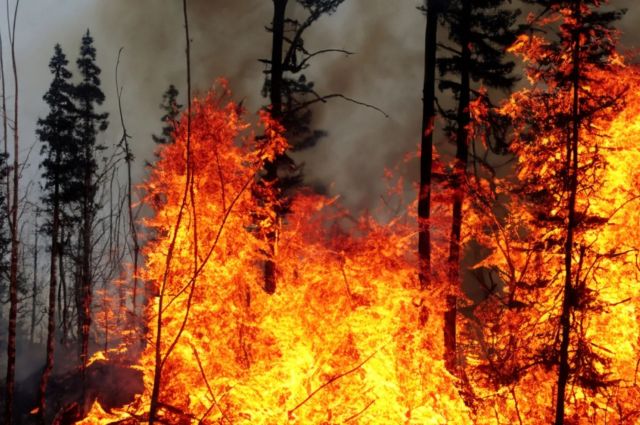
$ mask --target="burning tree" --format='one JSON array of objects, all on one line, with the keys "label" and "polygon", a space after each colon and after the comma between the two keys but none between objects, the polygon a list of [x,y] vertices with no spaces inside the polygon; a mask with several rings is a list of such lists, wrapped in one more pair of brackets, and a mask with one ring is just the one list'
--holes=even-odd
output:
[{"label": "burning tree", "polygon": [[[457,352],[457,307],[461,281],[460,273],[462,252],[465,193],[472,191],[474,177],[479,179],[477,163],[482,161],[479,152],[477,137],[471,132],[474,125],[472,114],[474,108],[482,107],[489,108],[492,104],[486,88],[510,90],[518,79],[512,73],[515,63],[506,59],[506,49],[515,39],[514,23],[520,11],[508,10],[505,0],[485,0],[481,1],[457,0],[449,3],[442,13],[442,18],[449,33],[449,45],[441,44],[446,53],[437,59],[441,78],[439,85],[440,89],[450,91],[455,99],[455,107],[441,112],[447,123],[445,132],[455,144],[455,157],[449,183],[451,191],[451,224],[448,244],[447,269],[447,279],[450,286],[447,297],[447,309],[445,316],[444,336],[446,346],[445,359],[448,369],[455,373],[458,367]],[[468,170],[470,158],[476,172],[470,177]],[[485,138],[485,149],[490,148]]]},{"label": "burning tree", "polygon": [[[477,341],[482,353],[477,360],[488,381],[477,386],[499,390],[492,406],[498,415],[512,421],[555,422],[586,420],[625,423],[638,414],[637,409],[630,409],[626,385],[636,389],[631,369],[637,362],[637,314],[629,318],[626,313],[637,294],[628,279],[634,279],[633,260],[637,247],[633,239],[621,244],[620,232],[630,231],[622,217],[631,212],[638,195],[624,186],[638,177],[630,168],[621,173],[620,151],[636,152],[637,148],[619,135],[620,112],[627,100],[638,101],[626,92],[628,86],[638,84],[636,71],[625,68],[615,50],[616,33],[610,26],[620,13],[599,11],[599,1],[544,1],[546,9],[534,24],[557,29],[556,39],[524,34],[511,49],[525,58],[529,78],[534,87],[515,93],[501,111],[514,119],[512,151],[518,156],[517,181],[504,186],[510,197],[508,217],[493,222],[494,232],[487,242],[495,252],[478,266],[492,266],[505,283],[481,309],[479,315],[488,325],[478,328]],[[633,122],[637,122],[637,110],[633,110]],[[536,386],[535,395],[527,395]]]},{"label": "burning tree", "polygon": [[[152,284],[156,295],[147,308],[150,341],[160,337],[160,381],[157,420],[173,423],[188,421],[248,423],[314,423],[326,420],[382,420],[391,424],[409,417],[419,422],[436,417],[444,421],[468,422],[466,410],[441,359],[439,315],[432,314],[434,327],[417,328],[419,309],[413,304],[420,294],[411,253],[413,227],[397,221],[383,226],[364,216],[349,230],[338,224],[347,216],[332,200],[309,194],[295,196],[281,236],[285,241],[279,264],[284,285],[275,297],[262,291],[262,267],[256,253],[267,243],[254,217],[274,214],[264,202],[256,200],[250,187],[260,185],[257,173],[265,162],[287,148],[280,126],[265,113],[261,117],[266,138],[253,138],[237,104],[230,101],[225,90],[193,102],[191,142],[193,190],[185,191],[187,118],[183,117],[177,129],[175,143],[164,145],[147,186],[147,202],[155,207],[155,215],[144,223],[158,236],[145,249],[146,265],[141,275]],[[131,405],[106,413],[96,404],[83,423],[107,423],[116,419],[146,420],[157,361],[154,344],[149,344],[136,367],[144,373],[145,390]],[[437,295],[425,300],[429,308],[437,309]],[[176,220],[182,208],[182,224],[176,228]]]}]

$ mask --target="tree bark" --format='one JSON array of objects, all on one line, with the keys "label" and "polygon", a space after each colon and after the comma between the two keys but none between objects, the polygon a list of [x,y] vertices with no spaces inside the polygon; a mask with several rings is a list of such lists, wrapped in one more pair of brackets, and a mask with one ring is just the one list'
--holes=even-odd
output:
[{"label": "tree bark", "polygon": [[452,219],[448,263],[448,274],[451,290],[446,300],[447,308],[444,318],[445,365],[453,374],[457,369],[457,323],[457,298],[456,293],[460,284],[460,245],[462,221],[463,220],[462,211],[466,186],[465,179],[468,160],[468,134],[467,127],[470,121],[469,105],[470,101],[470,77],[469,70],[471,55],[469,44],[471,19],[471,0],[464,0],[461,21],[461,79],[457,117],[456,146],[456,155],[453,174],[451,181],[451,188],[453,192]]}]

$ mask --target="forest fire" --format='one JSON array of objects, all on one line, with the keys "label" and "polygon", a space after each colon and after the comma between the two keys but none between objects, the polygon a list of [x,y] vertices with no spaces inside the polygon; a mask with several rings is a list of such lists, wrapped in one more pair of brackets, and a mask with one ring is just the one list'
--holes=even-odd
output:
[{"label": "forest fire", "polygon": [[[261,288],[262,272],[259,254],[266,248],[260,227],[270,226],[268,206],[258,204],[251,191],[257,166],[283,144],[276,124],[262,116],[268,140],[256,142],[233,102],[223,95],[213,94],[195,103],[192,122],[193,190],[189,192],[166,281],[162,322],[160,413],[163,422],[248,423],[394,422],[400,417],[419,423],[455,421],[467,409],[455,392],[454,378],[445,371],[440,353],[438,291],[419,294],[410,248],[415,234],[411,227],[398,221],[383,226],[366,217],[358,218],[348,233],[338,224],[343,220],[354,220],[332,200],[311,194],[297,196],[279,236],[277,257],[279,289],[273,297]],[[146,187],[156,215],[146,223],[158,237],[148,247],[143,279],[153,283],[156,295],[162,290],[167,254],[183,197],[185,173],[186,119],[182,120],[176,143],[165,147]],[[149,343],[137,367],[144,372],[145,391],[131,406],[106,414],[97,403],[82,424],[107,423],[126,418],[144,418],[148,411],[154,377],[155,345]],[[150,342],[157,332],[158,301],[148,307]],[[427,308],[430,326],[418,325]],[[256,143],[264,144],[261,150],[252,149]],[[266,218],[256,224],[256,214]]]},{"label": "forest fire", "polygon": [[[157,237],[146,248],[147,261],[142,277],[153,284],[154,302],[148,306],[148,344],[136,368],[144,373],[145,391],[130,405],[107,412],[96,402],[82,424],[146,422],[154,383],[157,325],[162,326],[161,375],[158,416],[160,423],[519,423],[548,423],[556,373],[534,355],[545,346],[545,326],[554,326],[550,314],[557,304],[557,287],[540,284],[554,260],[533,253],[526,245],[545,239],[507,236],[531,224],[533,211],[519,210],[500,225],[500,232],[477,234],[478,223],[464,232],[496,250],[475,267],[492,267],[508,279],[521,281],[509,291],[511,304],[500,305],[497,297],[480,303],[473,316],[466,320],[465,381],[445,369],[441,331],[444,306],[442,283],[421,293],[415,270],[415,217],[399,217],[384,225],[367,216],[353,218],[333,200],[312,194],[297,195],[279,235],[277,255],[279,289],[273,297],[263,291],[259,252],[265,252],[264,228],[271,226],[269,205],[256,200],[251,189],[261,163],[285,147],[278,124],[263,114],[264,140],[254,137],[237,106],[224,94],[212,94],[193,103],[191,145],[193,161],[192,186],[185,197],[186,119],[182,118],[175,143],[164,148],[145,188],[154,207],[155,215],[145,223]],[[636,402],[640,389],[637,384],[639,329],[637,263],[639,175],[633,166],[640,158],[640,98],[635,90],[625,90],[625,109],[596,124],[604,135],[598,145],[602,163],[597,172],[598,184],[581,202],[588,202],[593,215],[608,218],[605,228],[583,235],[592,251],[602,253],[589,264],[584,279],[598,295],[600,305],[580,322],[599,365],[593,372],[605,375],[608,385],[600,387],[595,379],[576,384],[567,403],[567,416],[574,423],[635,423],[639,413]],[[620,67],[616,87],[635,87],[640,80],[636,69]],[[182,204],[184,221],[176,234],[171,264],[166,259]],[[469,215],[486,221],[488,216],[473,202],[468,202]],[[525,282],[539,282],[537,289],[524,293]],[[162,320],[158,322],[158,295],[163,294]],[[536,163],[522,158],[521,172]],[[474,402],[464,394],[470,384]],[[520,277],[507,276],[511,269]]]},{"label": "forest fire", "polygon": [[[38,175],[27,185],[20,185],[33,162],[21,157],[15,29],[19,0],[6,8],[14,92],[11,120],[8,111],[3,57],[0,66],[4,151],[0,155],[0,305],[2,364],[7,370],[0,407],[6,425],[309,424],[640,425],[640,67],[634,54],[622,55],[618,47],[625,10],[604,0],[424,0],[419,8],[425,22],[421,117],[416,111],[418,92],[379,91],[415,102],[387,122],[393,143],[420,138],[420,145],[381,146],[378,160],[363,145],[332,165],[325,175],[307,175],[304,158],[325,167],[325,157],[304,154],[345,122],[316,115],[316,107],[334,99],[389,119],[388,105],[347,93],[320,90],[312,80],[324,76],[304,73],[321,55],[353,55],[350,50],[314,46],[306,30],[337,11],[344,0],[272,0],[259,6],[273,14],[268,28],[271,58],[261,59],[262,105],[234,101],[226,79],[198,95],[192,66],[202,66],[200,52],[193,57],[188,9],[207,11],[214,6],[180,0],[185,47],[185,97],[172,83],[162,97],[162,133],[150,137],[144,177],[135,176],[136,155],[119,73],[122,49],[116,58],[115,81],[120,138],[105,133],[115,115],[107,112],[91,31],[83,33],[73,75],[61,44],[56,44],[48,66],[51,82],[42,99],[48,112],[34,121],[39,151]],[[357,187],[367,194],[366,207],[348,208],[350,189],[333,190],[327,175],[346,167],[359,178]],[[373,207],[380,193],[358,168],[370,162],[382,173],[389,189]],[[420,121],[421,127],[403,135],[405,124]],[[230,59],[240,51],[233,48],[215,59]],[[357,74],[333,76],[342,83]],[[360,127],[350,132],[373,137]]]}]

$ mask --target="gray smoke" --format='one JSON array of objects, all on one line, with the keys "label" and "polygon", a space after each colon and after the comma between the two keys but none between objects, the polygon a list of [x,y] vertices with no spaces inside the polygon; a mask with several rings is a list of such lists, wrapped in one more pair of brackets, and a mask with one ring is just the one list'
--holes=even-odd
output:
[{"label": "gray smoke", "polygon": [[[415,8],[422,3],[418,0],[347,0],[333,16],[324,17],[308,31],[306,42],[308,49],[339,48],[355,52],[353,56],[330,54],[316,58],[307,73],[321,94],[339,93],[376,106],[390,114],[389,120],[372,110],[337,99],[314,107],[315,127],[329,131],[329,136],[315,148],[301,154],[299,159],[305,162],[308,182],[331,185],[331,194],[340,194],[348,206],[360,208],[375,205],[384,189],[381,177],[384,167],[397,164],[405,152],[415,150],[419,142],[424,26],[424,17]],[[35,120],[47,112],[40,98],[50,82],[47,65],[55,41],[61,43],[73,65],[82,33],[90,27],[95,39],[107,102],[103,108],[111,114],[111,125],[105,137],[107,142],[117,142],[121,134],[117,113],[114,77],[117,51],[124,48],[119,71],[126,123],[137,159],[136,179],[144,178],[144,160],[153,159],[151,134],[161,129],[159,102],[163,92],[171,82],[180,88],[184,104],[186,88],[182,2],[175,0],[119,0],[80,2],[45,0],[23,3],[19,18],[18,35],[22,106],[21,110],[23,146],[33,143]],[[257,60],[270,56],[270,35],[265,30],[271,19],[271,2],[267,0],[188,0],[192,37],[192,65],[195,94],[205,92],[218,76],[227,78],[237,100],[242,100],[250,113],[254,112],[267,102],[260,95],[264,66]],[[640,11],[632,8],[632,0],[611,1],[614,7],[626,7],[630,9],[620,25],[623,47],[637,47]],[[410,179],[417,176],[416,165],[405,171]],[[446,141],[438,140],[440,148],[447,145]],[[36,166],[31,166],[31,173],[37,174]]]}]

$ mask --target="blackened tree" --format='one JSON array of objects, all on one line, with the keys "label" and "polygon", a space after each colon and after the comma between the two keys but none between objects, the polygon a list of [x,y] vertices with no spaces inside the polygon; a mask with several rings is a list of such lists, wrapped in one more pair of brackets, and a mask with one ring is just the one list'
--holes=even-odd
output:
[{"label": "blackened tree", "polygon": [[[598,151],[598,122],[607,118],[620,108],[624,87],[595,90],[608,87],[605,78],[614,68],[616,33],[612,25],[621,15],[621,11],[601,11],[602,2],[595,0],[526,0],[540,9],[547,37],[531,37],[521,42],[516,49],[531,61],[528,68],[529,78],[545,87],[530,92],[531,100],[544,114],[539,123],[527,122],[527,129],[537,129],[538,135],[547,135],[554,146],[541,146],[537,152],[540,159],[548,158],[547,168],[552,167],[553,171],[540,187],[540,183],[529,186],[538,189],[537,198],[548,212],[538,215],[542,227],[554,226],[562,231],[560,238],[548,240],[547,246],[563,256],[563,266],[558,275],[562,277],[562,302],[552,342],[544,357],[548,362],[557,366],[557,384],[555,410],[555,425],[564,424],[567,385],[572,383],[589,388],[598,388],[606,384],[605,360],[590,343],[583,325],[584,321],[592,311],[602,308],[589,281],[590,271],[596,264],[597,253],[592,251],[586,232],[604,224],[607,220],[592,214],[588,197],[598,186],[597,177],[603,163]],[[562,162],[552,161],[550,156],[562,156]]]},{"label": "blackened tree", "polygon": [[[608,232],[617,225],[611,211],[621,210],[629,201],[623,192],[612,198],[605,195],[616,182],[607,177],[612,152],[625,151],[625,140],[611,141],[616,137],[606,131],[624,104],[628,92],[625,81],[619,75],[634,74],[625,68],[615,50],[616,32],[612,25],[621,15],[620,11],[600,9],[602,2],[585,0],[549,1],[528,1],[538,9],[531,33],[521,35],[511,49],[525,59],[527,77],[533,86],[516,92],[502,109],[511,119],[514,127],[511,149],[518,159],[518,180],[508,186],[510,212],[500,232],[501,265],[497,268],[507,288],[501,296],[495,316],[485,331],[491,340],[500,342],[491,346],[486,362],[493,382],[511,388],[530,379],[533,374],[544,375],[549,383],[543,391],[554,397],[538,414],[532,410],[524,414],[536,414],[538,422],[562,424],[569,421],[566,406],[571,406],[571,419],[587,420],[590,411],[598,415],[598,397],[609,400],[608,388],[616,379],[616,366],[611,363],[611,355],[617,351],[594,324],[615,307],[606,295],[606,291],[621,292],[618,279],[600,280],[598,270],[620,270],[626,261],[620,241],[610,244]],[[624,411],[623,403],[616,403],[620,412]],[[634,421],[627,417],[620,422]]]},{"label": "blackened tree", "polygon": [[153,141],[158,144],[167,144],[173,142],[173,134],[177,124],[178,118],[182,109],[183,105],[179,104],[177,99],[179,92],[175,86],[171,84],[163,95],[160,107],[164,114],[161,119],[161,120],[164,125],[162,129],[162,133],[159,135],[152,135]]},{"label": "blackened tree", "polygon": [[448,270],[448,280],[451,288],[447,297],[447,310],[445,314],[444,334],[445,344],[445,362],[449,370],[456,371],[457,344],[456,342],[457,294],[460,283],[461,232],[463,221],[463,206],[465,195],[468,189],[467,176],[470,153],[470,147],[474,142],[470,134],[469,127],[472,122],[471,113],[472,102],[480,102],[490,105],[490,101],[486,91],[480,88],[510,89],[517,80],[512,74],[515,63],[506,59],[506,48],[516,40],[515,22],[519,12],[507,8],[507,0],[455,0],[450,2],[442,15],[445,26],[448,31],[448,43],[440,43],[440,47],[449,54],[438,58],[438,67],[442,78],[439,85],[440,90],[452,92],[456,102],[453,108],[441,111],[447,122],[446,131],[455,144],[456,150],[450,184],[452,195],[452,221],[449,241]]},{"label": "blackened tree", "polygon": [[285,129],[290,145],[290,149],[265,165],[262,180],[264,189],[257,196],[265,197],[266,192],[273,194],[267,202],[276,202],[276,215],[266,233],[269,249],[266,254],[264,291],[272,295],[276,289],[276,271],[275,250],[279,221],[286,212],[288,205],[287,193],[302,181],[300,167],[291,159],[290,152],[313,146],[326,133],[311,129],[311,112],[309,108],[314,103],[323,102],[332,97],[345,97],[337,94],[321,95],[315,91],[313,82],[307,80],[303,72],[309,65],[310,60],[317,55],[330,52],[350,53],[344,50],[328,49],[309,51],[305,46],[303,36],[306,30],[323,16],[334,13],[344,0],[297,0],[298,4],[307,12],[306,18],[302,20],[290,18],[287,13],[288,0],[273,0],[273,18],[271,26],[267,29],[272,35],[271,59],[261,61],[267,64],[266,77],[262,93],[270,99],[269,112]]},{"label": "blackened tree", "polygon": [[80,195],[78,219],[79,223],[79,242],[78,263],[79,269],[76,293],[76,303],[78,315],[79,357],[84,371],[88,358],[89,333],[91,324],[91,310],[93,277],[91,268],[93,249],[93,227],[99,206],[96,200],[96,194],[98,189],[97,178],[98,167],[96,158],[97,152],[103,148],[97,142],[98,133],[105,131],[108,125],[108,113],[98,113],[95,108],[104,102],[105,97],[100,87],[100,69],[96,63],[96,50],[93,44],[93,39],[88,29],[82,40],[77,64],[82,81],[75,87],[75,99],[78,111],[76,129],[75,134],[79,144],[78,148],[79,156],[77,163],[77,191]]},{"label": "blackened tree", "polygon": [[[7,201],[6,186],[2,185],[0,188],[0,203],[3,207],[0,210],[0,294],[0,298],[4,299],[6,295],[7,282],[9,281],[9,266],[8,257],[10,250],[10,246],[9,229],[7,225],[9,222],[8,212],[5,206]],[[9,171],[7,160],[8,156],[3,153],[0,153],[0,177],[3,181],[7,178]]]},{"label": "blackened tree", "polygon": [[422,114],[421,137],[420,180],[418,206],[419,234],[418,252],[419,260],[419,277],[421,289],[426,290],[431,284],[431,228],[430,224],[431,206],[431,187],[433,156],[433,137],[436,113],[435,108],[436,59],[437,43],[438,18],[444,10],[444,2],[440,0],[427,0],[424,8],[422,8],[426,15],[425,44],[423,91],[423,109]]},{"label": "blackened tree", "polygon": [[38,400],[40,421],[44,424],[47,383],[53,368],[55,339],[56,297],[58,277],[57,268],[60,251],[60,228],[64,208],[74,197],[68,184],[74,180],[74,164],[77,148],[74,132],[76,120],[76,109],[73,101],[74,87],[70,80],[73,74],[67,69],[68,61],[59,44],[54,47],[54,54],[49,64],[49,69],[54,76],[49,89],[43,97],[49,108],[49,114],[43,119],[39,119],[36,132],[43,145],[41,151],[43,158],[41,165],[44,180],[43,197],[44,211],[48,217],[44,227],[50,239],[49,305],[48,310],[46,360],[39,388]]}]

